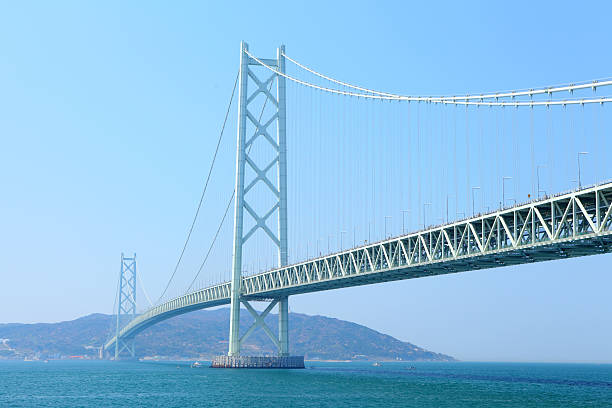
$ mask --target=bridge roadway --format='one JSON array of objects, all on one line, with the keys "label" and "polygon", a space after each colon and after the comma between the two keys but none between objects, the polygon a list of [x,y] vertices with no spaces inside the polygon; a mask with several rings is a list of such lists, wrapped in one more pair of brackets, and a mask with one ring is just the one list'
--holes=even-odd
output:
[{"label": "bridge roadway", "polygon": [[[242,278],[242,297],[251,300],[264,299],[396,280],[411,279],[429,276],[612,252],[612,182],[542,199],[443,225],[432,227],[413,233],[362,246]],[[120,332],[120,337],[128,339],[160,321],[192,311],[230,303],[230,281],[181,296],[154,307],[133,319]],[[103,346],[107,350],[114,348],[115,336]]]}]

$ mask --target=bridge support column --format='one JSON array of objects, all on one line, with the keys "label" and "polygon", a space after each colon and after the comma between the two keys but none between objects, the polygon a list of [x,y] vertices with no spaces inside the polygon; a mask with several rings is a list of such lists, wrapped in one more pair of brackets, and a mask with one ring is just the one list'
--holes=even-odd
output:
[{"label": "bridge support column", "polygon": [[[278,218],[279,232],[279,265],[282,267],[288,265],[287,212],[287,172],[286,129],[286,80],[283,76],[279,75],[277,79],[278,110],[277,133],[277,137],[279,148],[279,165],[278,182],[280,195],[279,202]],[[288,295],[279,299],[278,306],[278,312],[279,320],[278,324],[279,346],[279,356],[289,356],[288,321]],[[282,46],[277,49],[277,58],[278,70],[283,73],[285,72],[285,59],[284,54],[285,48]]]},{"label": "bridge support column", "polygon": [[[243,247],[259,228],[270,238],[273,246],[278,248],[278,266],[282,267],[288,264],[287,205],[286,96],[286,87],[285,78],[278,73],[285,73],[284,46],[277,48],[277,59],[260,59],[250,54],[246,43],[242,42],[240,57],[238,123],[236,169],[233,260],[232,265],[230,324],[228,356],[219,359],[219,366],[233,366],[242,364],[240,354],[241,343],[258,327],[263,328],[278,348],[280,366],[289,354],[288,327],[288,297],[284,296],[274,299],[262,313],[258,314],[243,296],[245,289],[242,284],[242,264]],[[272,198],[273,206],[268,210],[259,210],[248,194],[258,182],[265,185],[263,192]],[[263,145],[271,149],[271,161],[258,163],[259,158],[250,155],[251,148],[260,137],[264,139]],[[256,323],[240,338],[240,309],[241,303],[253,315]],[[263,319],[277,303],[278,304],[279,324],[278,335],[273,335],[271,330],[265,325]],[[266,97],[262,109],[258,106],[251,111],[248,106],[255,101],[260,93]],[[274,213],[278,218],[278,231],[273,231],[266,223]],[[244,210],[255,224],[244,230]],[[273,73],[263,70],[264,74],[250,66],[264,66],[273,67]],[[277,172],[276,180],[268,176],[268,171],[276,166]],[[273,123],[276,123],[276,139],[270,136]],[[271,92],[274,80],[277,84],[276,95]],[[249,90],[249,83],[255,86],[253,91]],[[246,173],[247,165],[252,171]]]},{"label": "bridge support column", "polygon": [[288,327],[288,297],[286,296],[278,301],[278,319],[279,317],[278,326],[279,355],[280,356],[289,356],[289,350]]},{"label": "bridge support column", "polygon": [[119,360],[126,351],[130,358],[135,358],[135,347],[133,339],[124,339],[120,336],[120,332],[124,325],[136,316],[136,253],[130,258],[121,255],[121,265],[118,289],[118,297],[115,340],[115,348],[114,359]]},{"label": "bridge support column", "polygon": [[249,58],[246,53],[248,46],[245,42],[241,42],[239,81],[238,129],[237,140],[235,199],[234,226],[234,233],[231,290],[230,323],[229,344],[228,356],[238,356],[240,352],[240,336],[239,332],[242,261],[242,250],[244,242],[243,231],[244,198],[245,192],[244,185],[246,153],[246,124],[248,111],[247,102],[249,67],[248,63]]}]

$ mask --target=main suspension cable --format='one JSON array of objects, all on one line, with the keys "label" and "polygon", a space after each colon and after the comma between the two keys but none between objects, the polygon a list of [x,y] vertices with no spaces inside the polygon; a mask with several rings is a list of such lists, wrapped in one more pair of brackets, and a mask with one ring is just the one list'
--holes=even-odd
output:
[{"label": "main suspension cable", "polygon": [[357,86],[344,82],[335,79],[320,73],[309,68],[303,65],[286,55],[287,54],[282,53],[282,56],[294,64],[303,69],[319,77],[339,85],[362,91],[369,93],[396,98],[400,96],[389,93],[381,92],[374,90]]},{"label": "main suspension cable", "polygon": [[341,81],[335,79],[320,73],[300,63],[283,53],[284,57],[299,67],[315,75],[334,83],[347,87],[365,92],[397,99],[414,98],[410,100],[431,102],[481,100],[486,99],[511,98],[522,96],[530,96],[544,94],[550,95],[553,93],[566,91],[571,93],[575,90],[587,89],[590,88],[595,91],[597,87],[608,86],[612,85],[612,78],[605,78],[589,81],[585,81],[569,84],[565,84],[534,88],[482,93],[459,96],[418,97],[412,97],[378,91],[354,85]]},{"label": "main suspension cable", "polygon": [[[575,90],[586,89],[590,88],[594,90],[599,87],[612,85],[612,78],[609,77],[600,79],[569,84],[553,85],[551,86],[502,91],[456,96],[420,97],[412,97],[421,100],[429,102],[446,100],[453,101],[459,101],[507,98],[514,98],[520,96],[530,96],[544,94],[550,94],[558,92],[572,92]],[[302,64],[291,58],[284,53],[281,55],[299,67],[317,76],[337,84],[369,93],[401,99],[410,97],[406,96],[378,91],[354,85],[341,81],[335,79],[318,72]]]},{"label": "main suspension cable", "polygon": [[211,176],[212,172],[223,136],[232,103],[237,85],[239,76],[239,73],[237,73],[230,99],[217,143],[211,164],[199,202],[185,241],[179,257],[177,261],[172,274],[164,290],[156,302],[157,303],[161,300],[167,291],[177,271],[186,250],[202,205],[203,201]]},{"label": "main suspension cable", "polygon": [[[406,96],[391,94],[386,94],[369,90],[364,92],[376,92],[376,94],[344,91],[317,85],[291,76],[277,70],[253,55],[249,51],[243,50],[246,54],[259,64],[274,73],[299,84],[330,93],[347,96],[352,96],[370,99],[424,102],[453,105],[496,106],[512,106],[516,107],[533,106],[569,105],[612,102],[612,96],[595,98],[580,98],[556,100],[536,101],[531,100],[525,101],[515,101],[499,102],[498,98],[513,98],[517,96],[531,96],[539,94],[549,94],[555,92],[567,91],[612,85],[612,80],[598,81],[576,85],[570,85],[553,88],[552,87],[522,91],[477,95],[435,97],[415,96]],[[495,99],[495,101],[484,101],[484,99]],[[325,77],[322,73],[318,76]],[[350,87],[357,88],[355,85]]]}]

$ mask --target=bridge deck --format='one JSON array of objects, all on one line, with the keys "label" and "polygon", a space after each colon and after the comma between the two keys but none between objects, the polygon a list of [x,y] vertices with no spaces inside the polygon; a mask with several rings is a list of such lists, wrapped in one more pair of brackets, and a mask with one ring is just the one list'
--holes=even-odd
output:
[{"label": "bridge deck", "polygon": [[[612,252],[612,182],[528,203],[378,242],[242,278],[242,297],[249,299],[267,299],[282,296],[390,281],[527,263]],[[150,309],[127,324],[120,332],[120,337],[129,338],[159,321],[194,310],[230,303],[230,282],[225,283],[187,294]],[[104,345],[105,350],[114,346],[115,337]]]}]

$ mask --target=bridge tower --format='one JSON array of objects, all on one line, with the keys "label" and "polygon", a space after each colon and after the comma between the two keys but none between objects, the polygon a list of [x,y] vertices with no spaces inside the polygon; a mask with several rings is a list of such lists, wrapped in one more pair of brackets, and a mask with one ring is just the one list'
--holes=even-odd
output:
[{"label": "bridge tower", "polygon": [[125,340],[118,335],[123,326],[136,316],[136,253],[131,257],[125,257],[123,253],[121,255],[121,265],[118,289],[118,301],[117,306],[116,329],[115,356],[115,360],[119,360],[122,354],[127,355],[131,358],[135,358],[135,354],[134,339]]},{"label": "bridge tower", "polygon": [[[278,251],[278,266],[285,266],[288,262],[287,219],[287,168],[286,145],[286,91],[285,78],[276,72],[285,73],[284,45],[277,49],[276,59],[261,59],[253,57],[249,54],[247,44],[242,41],[240,53],[239,95],[236,170],[233,257],[232,267],[230,327],[228,358],[222,360],[221,366],[242,366],[235,362],[239,359],[241,345],[256,327],[262,327],[277,347],[279,357],[289,357],[288,320],[288,296],[272,299],[266,309],[260,315],[241,294],[243,246],[258,229],[262,229]],[[260,212],[249,201],[251,195],[246,194],[258,183],[263,183],[272,194],[273,200],[273,207]],[[261,138],[270,144],[274,153],[271,161],[262,167],[249,154],[254,142]],[[239,328],[241,304],[243,304],[256,321],[241,337]],[[274,335],[264,321],[265,316],[278,304],[278,336]],[[256,112],[253,102],[262,93],[272,112],[264,117],[264,109]],[[264,79],[253,67],[263,64],[273,68],[277,72],[266,71]],[[245,234],[244,221],[245,210],[254,221],[254,225]],[[267,220],[276,213],[278,228],[274,232],[267,224]],[[247,165],[255,175],[245,188],[245,172]],[[277,172],[277,177],[270,178],[268,172],[275,167]],[[276,138],[272,137],[270,129],[276,124]],[[271,91],[274,79],[277,83],[275,95]],[[250,94],[249,83],[256,87]],[[247,126],[255,130],[253,132],[247,131]]]}]

